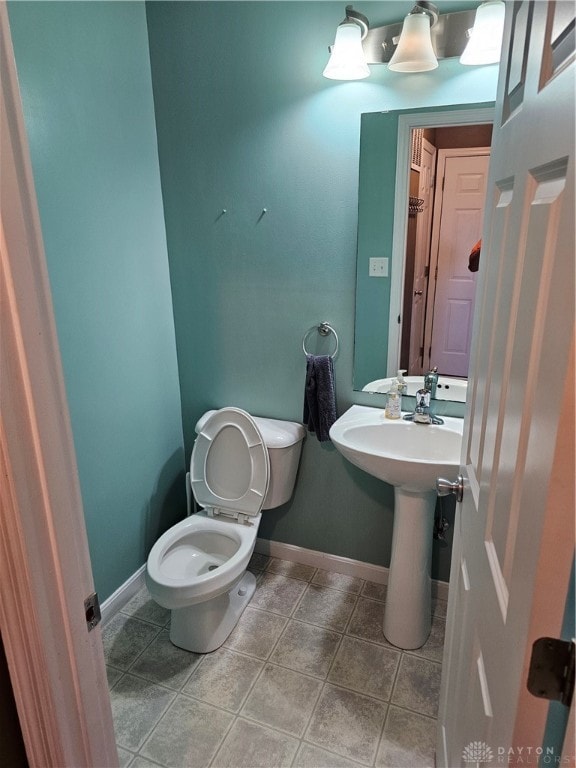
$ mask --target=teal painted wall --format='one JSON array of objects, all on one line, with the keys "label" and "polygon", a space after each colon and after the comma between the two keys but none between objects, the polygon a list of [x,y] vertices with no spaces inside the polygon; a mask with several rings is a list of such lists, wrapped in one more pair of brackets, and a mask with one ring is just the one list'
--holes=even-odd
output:
[{"label": "teal painted wall", "polygon": [[[301,338],[309,328],[327,319],[339,333],[340,351],[336,364],[338,402],[340,413],[352,403],[381,404],[381,398],[352,392],[360,119],[365,112],[495,100],[497,67],[464,68],[455,60],[442,61],[435,73],[400,75],[376,66],[369,81],[336,83],[321,76],[336,27],[344,16],[341,2],[148,2],[146,6],[178,354],[186,455],[189,459],[195,421],[206,408],[236,405],[258,415],[301,420],[305,362]],[[389,565],[393,511],[393,490],[351,466],[329,445],[320,445],[312,435],[305,442],[296,491],[291,502],[279,509],[266,512],[260,528],[260,536],[382,565]],[[405,2],[355,4],[376,25],[401,19],[407,10]],[[433,575],[448,579],[450,548],[435,547]],[[472,3],[440,3],[441,10],[476,6]],[[310,336],[310,351],[321,351],[320,339]]]},{"label": "teal painted wall", "polygon": [[151,546],[161,532],[184,513],[184,456],[173,318],[159,172],[145,10],[140,2],[17,2],[8,6],[54,303],[96,588],[103,600],[142,565]]}]

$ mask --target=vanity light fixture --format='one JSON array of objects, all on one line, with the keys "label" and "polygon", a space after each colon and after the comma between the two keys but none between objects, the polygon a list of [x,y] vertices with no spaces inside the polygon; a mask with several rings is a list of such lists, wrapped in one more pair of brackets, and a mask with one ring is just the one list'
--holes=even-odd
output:
[{"label": "vanity light fixture", "polygon": [[431,28],[438,20],[437,8],[432,3],[422,2],[416,4],[404,20],[401,35],[396,49],[388,65],[389,70],[404,72],[421,72],[433,70],[439,66],[432,44],[431,35]]},{"label": "vanity light fixture", "polygon": [[346,18],[341,22],[337,29],[334,45],[330,48],[331,56],[323,72],[324,77],[337,80],[354,80],[366,78],[370,73],[362,46],[362,41],[368,33],[368,20],[364,15],[357,12],[350,6],[346,6]]},{"label": "vanity light fixture", "polygon": [[500,59],[504,26],[505,6],[503,0],[487,0],[478,7],[475,18],[474,27],[468,31],[469,41],[460,59],[460,63],[464,65],[479,65],[497,63]]},{"label": "vanity light fixture", "polygon": [[[350,6],[346,6],[346,17],[337,29],[335,43],[330,47],[331,57],[323,73],[325,77],[337,80],[354,80],[370,76],[369,64],[387,64],[391,70],[409,73],[429,71],[436,68],[440,59],[461,57],[461,64],[484,64],[495,63],[499,60],[503,28],[504,4],[501,0],[486,0],[478,5],[478,9],[440,14],[434,4],[425,0],[416,0],[416,4],[402,22],[371,28],[366,17],[356,11]],[[486,53],[486,45],[478,42],[481,30],[490,29],[488,33],[490,53]]]}]

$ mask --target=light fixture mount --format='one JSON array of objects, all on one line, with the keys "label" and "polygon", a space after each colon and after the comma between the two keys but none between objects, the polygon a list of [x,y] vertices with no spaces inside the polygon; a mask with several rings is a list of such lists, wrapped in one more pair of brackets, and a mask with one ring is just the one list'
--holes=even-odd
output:
[{"label": "light fixture mount", "polygon": [[437,6],[426,0],[418,0],[413,8],[410,12],[410,15],[415,14],[420,14],[424,13],[429,16],[431,29],[438,22],[439,14]]},{"label": "light fixture mount", "polygon": [[361,28],[361,39],[364,40],[367,36],[369,29],[369,22],[366,16],[359,12],[354,10],[353,5],[348,5],[346,8],[346,17],[342,23],[355,23]]}]

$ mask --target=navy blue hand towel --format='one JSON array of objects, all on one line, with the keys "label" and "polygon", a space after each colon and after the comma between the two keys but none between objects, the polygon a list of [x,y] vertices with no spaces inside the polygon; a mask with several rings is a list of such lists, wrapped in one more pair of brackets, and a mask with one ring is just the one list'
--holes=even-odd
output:
[{"label": "navy blue hand towel", "polygon": [[321,356],[307,355],[304,407],[303,420],[309,431],[314,432],[320,442],[328,441],[330,428],[336,419],[335,379],[334,375],[333,360],[331,356]]}]

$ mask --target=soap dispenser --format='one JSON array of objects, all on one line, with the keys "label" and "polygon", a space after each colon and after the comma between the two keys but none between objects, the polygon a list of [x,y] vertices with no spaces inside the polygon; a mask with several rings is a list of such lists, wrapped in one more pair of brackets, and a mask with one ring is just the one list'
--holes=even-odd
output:
[{"label": "soap dispenser", "polygon": [[400,419],[401,415],[401,398],[398,391],[398,383],[396,379],[392,383],[389,391],[385,411],[385,417],[389,419]]}]

